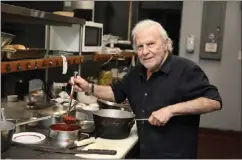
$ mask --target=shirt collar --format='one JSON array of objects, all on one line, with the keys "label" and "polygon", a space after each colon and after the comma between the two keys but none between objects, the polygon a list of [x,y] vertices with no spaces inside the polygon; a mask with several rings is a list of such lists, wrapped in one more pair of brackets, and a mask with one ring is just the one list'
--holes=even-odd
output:
[{"label": "shirt collar", "polygon": [[[169,53],[166,60],[165,61],[161,66],[159,70],[159,72],[164,73],[168,75],[169,75],[170,71],[171,73],[171,69],[172,61],[171,63],[172,59],[172,55]],[[146,69],[142,64],[141,67],[141,73],[140,73],[142,76],[146,76]]]}]

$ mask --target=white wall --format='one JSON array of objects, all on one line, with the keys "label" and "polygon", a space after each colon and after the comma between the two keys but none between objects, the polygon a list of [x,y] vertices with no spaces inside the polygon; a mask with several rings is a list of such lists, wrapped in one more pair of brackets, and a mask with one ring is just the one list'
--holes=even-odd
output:
[{"label": "white wall", "polygon": [[[238,1],[227,2],[226,9],[225,21],[224,36],[222,51],[222,57],[221,61],[203,60],[199,60],[200,41],[200,37],[202,22],[202,18],[203,2],[199,1],[184,1],[183,6],[180,44],[180,48],[179,55],[186,58],[190,59],[198,64],[204,70],[208,77],[211,83],[218,87],[220,93],[223,100],[223,109],[220,111],[206,114],[201,117],[201,121],[200,126],[203,127],[223,129],[230,130],[241,130],[241,60],[238,59],[238,53],[241,48],[241,15],[240,2]],[[195,53],[192,54],[186,53],[185,48],[186,39],[189,34],[194,34],[196,37],[196,46]]]}]

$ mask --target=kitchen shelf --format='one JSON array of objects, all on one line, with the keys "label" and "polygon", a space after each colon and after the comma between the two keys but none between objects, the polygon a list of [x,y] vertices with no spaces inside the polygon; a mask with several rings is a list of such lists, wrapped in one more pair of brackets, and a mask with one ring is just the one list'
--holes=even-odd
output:
[{"label": "kitchen shelf", "polygon": [[54,25],[63,25],[61,26],[76,24],[81,24],[81,25],[85,24],[85,19],[83,19],[75,17],[70,17],[58,15],[48,12],[32,9],[27,8],[18,6],[1,3],[1,15],[2,21],[6,22],[23,23],[35,24]]},{"label": "kitchen shelf", "polygon": [[97,61],[108,60],[112,57],[110,56],[114,56],[113,58],[114,60],[118,59],[122,59],[133,58],[131,57],[138,55],[134,52],[122,52],[118,54],[101,54],[99,53],[94,55],[93,60],[93,61]]},{"label": "kitchen shelf", "polygon": [[[1,64],[1,74],[5,74],[8,73],[25,71],[29,70],[33,70],[49,68],[59,67],[63,65],[62,58],[60,57],[49,57],[51,58],[33,59],[29,59],[13,61],[2,61]],[[66,57],[68,65],[79,64],[80,64],[83,62],[84,58],[83,56],[69,56],[71,57]]]}]

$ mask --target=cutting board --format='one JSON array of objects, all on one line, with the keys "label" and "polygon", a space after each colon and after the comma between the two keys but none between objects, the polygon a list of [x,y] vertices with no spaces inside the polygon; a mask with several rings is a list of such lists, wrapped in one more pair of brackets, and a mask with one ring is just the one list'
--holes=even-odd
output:
[{"label": "cutting board", "polygon": [[95,143],[89,145],[84,148],[83,149],[83,150],[92,149],[105,149],[116,150],[118,154],[114,155],[106,155],[88,154],[76,154],[74,155],[82,158],[95,159],[119,159],[124,158],[126,154],[130,151],[137,142],[138,140],[137,130],[136,125],[134,125],[130,133],[129,137],[125,139],[115,140],[100,138],[96,138],[96,139]]}]

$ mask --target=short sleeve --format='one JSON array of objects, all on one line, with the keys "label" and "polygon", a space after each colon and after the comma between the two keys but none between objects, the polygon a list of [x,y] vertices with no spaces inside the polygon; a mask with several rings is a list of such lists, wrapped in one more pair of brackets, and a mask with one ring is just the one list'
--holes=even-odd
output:
[{"label": "short sleeve", "polygon": [[217,87],[214,87],[216,86],[210,84],[208,78],[204,72],[198,65],[194,64],[192,65],[191,65],[185,69],[185,71],[183,75],[184,76],[182,88],[184,94],[183,96],[185,100],[190,100],[195,99],[200,97],[204,97],[210,99],[219,101],[222,107],[222,100],[218,91]]},{"label": "short sleeve", "polygon": [[126,74],[122,79],[122,80],[116,83],[111,86],[114,94],[115,100],[117,103],[121,103],[122,102],[127,98],[129,91],[129,81],[130,77],[129,79],[129,74]]}]

